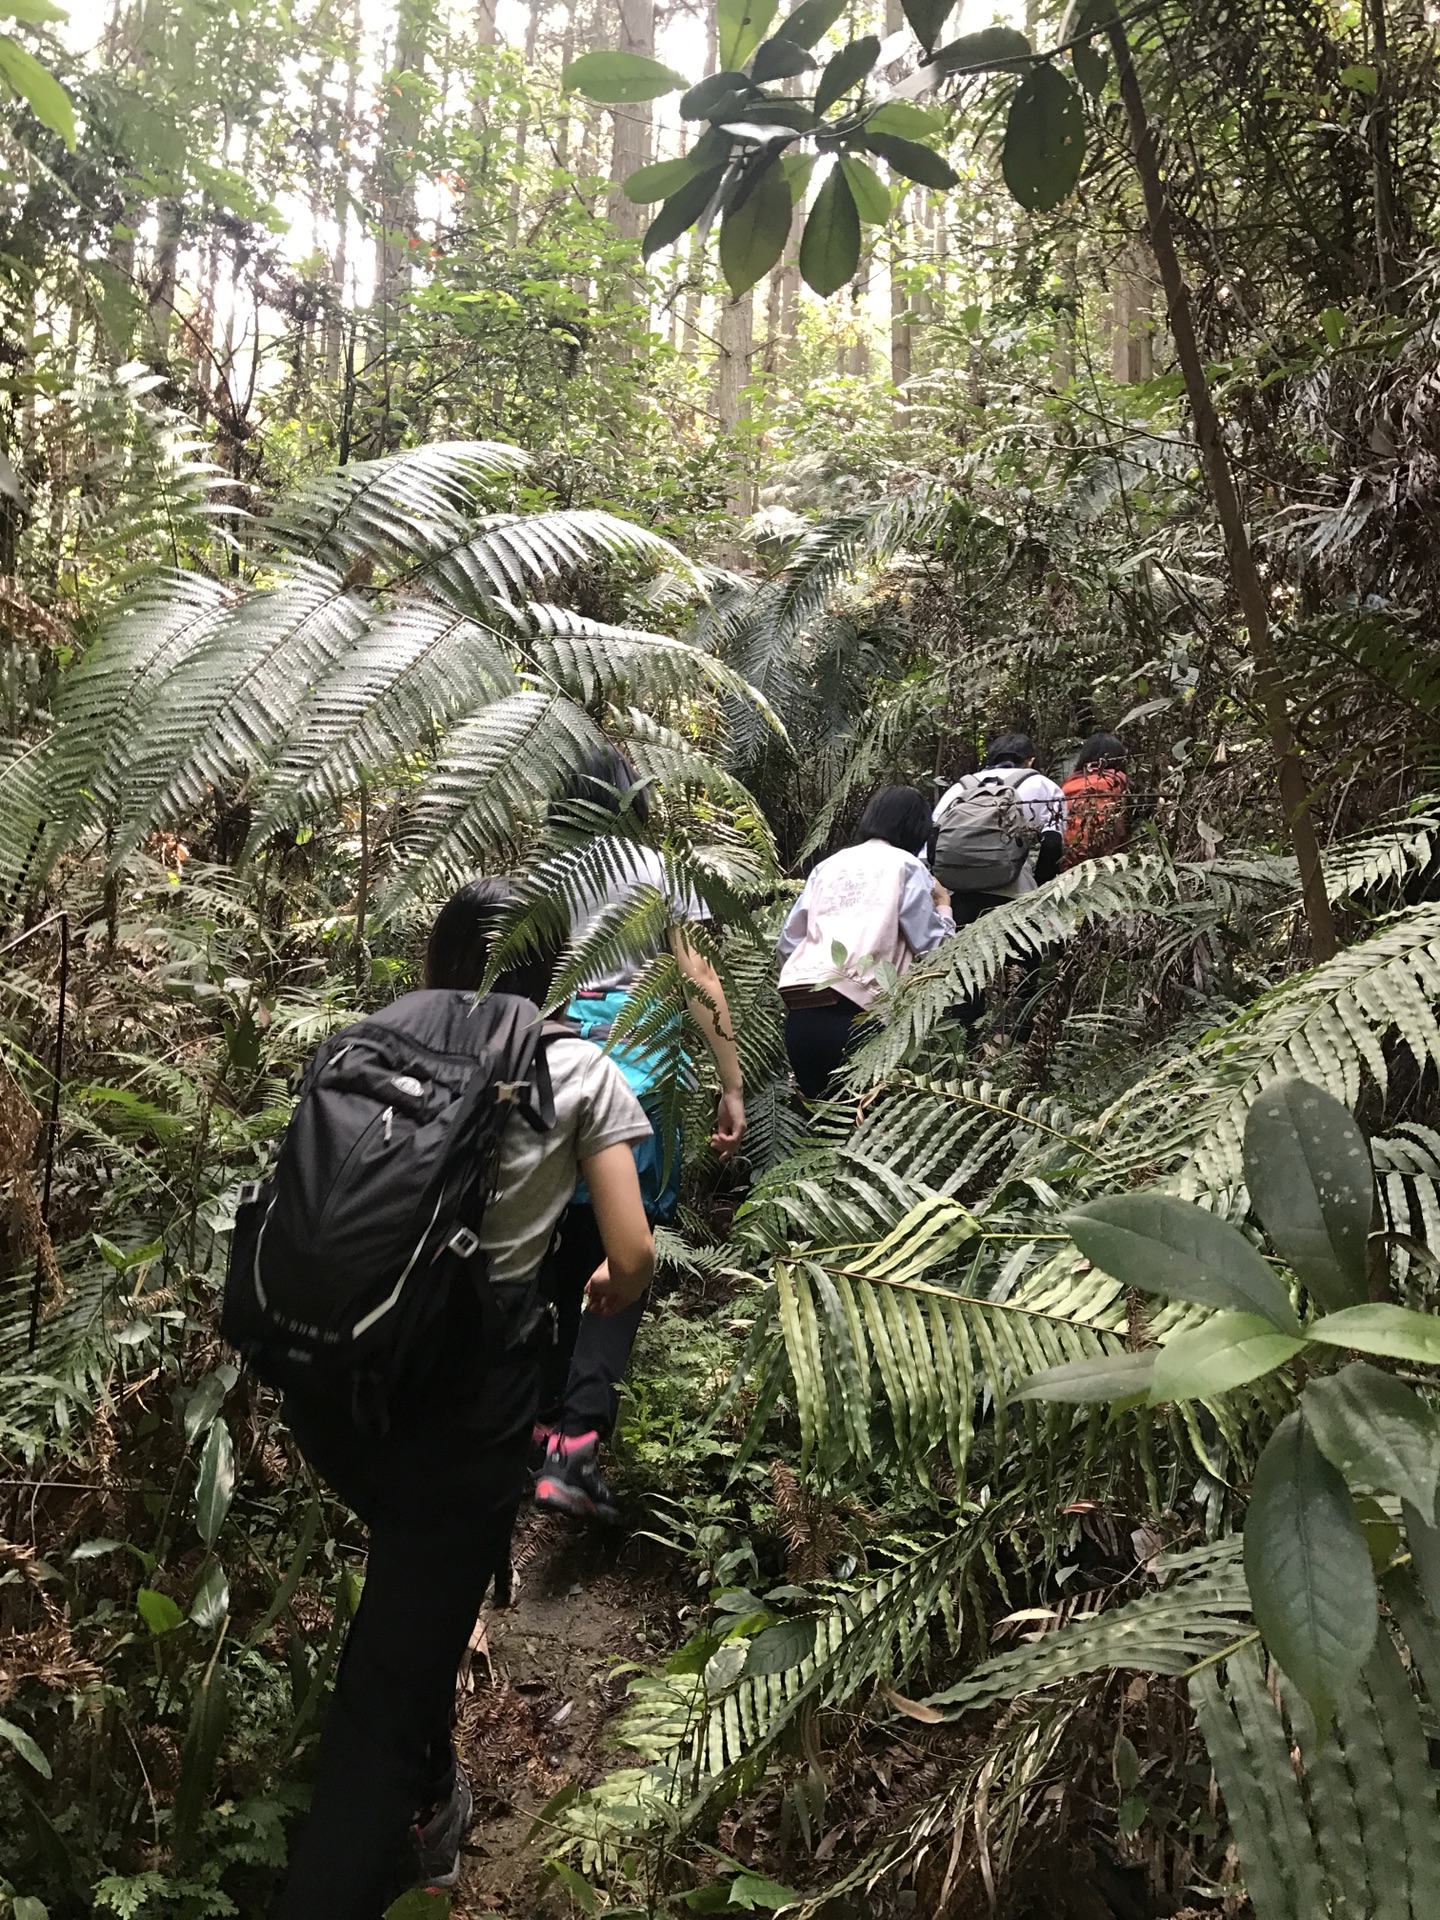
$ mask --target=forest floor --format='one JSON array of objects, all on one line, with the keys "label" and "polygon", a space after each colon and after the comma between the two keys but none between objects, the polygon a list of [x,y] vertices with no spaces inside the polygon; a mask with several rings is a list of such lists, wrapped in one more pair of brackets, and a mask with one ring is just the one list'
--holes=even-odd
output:
[{"label": "forest floor", "polygon": [[517,1920],[572,1909],[567,1895],[541,1889],[548,1836],[534,1832],[536,1815],[566,1784],[591,1785],[619,1763],[606,1731],[623,1702],[634,1663],[653,1661],[684,1637],[677,1614],[685,1594],[672,1558],[667,1568],[650,1545],[622,1529],[581,1528],[532,1510],[522,1517],[515,1538],[516,1589],[511,1606],[483,1614],[486,1645],[473,1656],[470,1691],[462,1695],[457,1744],[474,1786],[477,1819],[463,1856],[461,1889],[453,1908],[454,1920]]}]

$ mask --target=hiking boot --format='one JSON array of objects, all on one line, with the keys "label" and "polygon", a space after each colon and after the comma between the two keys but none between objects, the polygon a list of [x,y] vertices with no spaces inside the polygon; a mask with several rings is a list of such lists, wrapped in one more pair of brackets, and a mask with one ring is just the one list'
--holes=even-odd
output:
[{"label": "hiking boot", "polygon": [[580,1436],[551,1435],[544,1465],[535,1486],[535,1501],[540,1507],[578,1519],[595,1519],[609,1524],[619,1520],[619,1507],[597,1468],[599,1434],[593,1431]]},{"label": "hiking boot", "polygon": [[418,1823],[415,1830],[419,1859],[419,1884],[427,1890],[450,1891],[458,1886],[460,1849],[469,1832],[473,1819],[473,1794],[467,1775],[457,1761],[453,1785],[448,1798],[437,1807],[423,1823]]}]

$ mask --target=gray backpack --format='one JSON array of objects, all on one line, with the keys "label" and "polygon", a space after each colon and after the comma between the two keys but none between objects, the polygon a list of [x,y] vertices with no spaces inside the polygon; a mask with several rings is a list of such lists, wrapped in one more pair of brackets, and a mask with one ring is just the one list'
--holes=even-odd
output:
[{"label": "gray backpack", "polygon": [[1035,773],[1030,767],[997,767],[965,777],[961,789],[938,821],[932,869],[939,882],[952,892],[997,892],[1015,882],[1038,835],[1016,800],[1017,789]]}]

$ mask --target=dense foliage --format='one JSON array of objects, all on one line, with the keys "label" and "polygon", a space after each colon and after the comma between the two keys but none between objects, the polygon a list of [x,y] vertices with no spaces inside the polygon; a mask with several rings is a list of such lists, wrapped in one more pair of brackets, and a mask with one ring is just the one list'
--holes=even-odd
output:
[{"label": "dense foliage", "polygon": [[[1440,1706],[1436,1246],[1440,1233],[1440,567],[1434,23],[1422,8],[1245,4],[1036,7],[1009,24],[923,5],[657,11],[648,1],[516,11],[115,2],[92,47],[43,0],[24,0],[0,40],[0,701],[0,1897],[19,1920],[265,1912],[364,1565],[361,1531],[301,1465],[273,1404],[218,1342],[214,1307],[238,1190],[274,1152],[297,1070],[326,1032],[413,985],[427,917],[456,879],[482,869],[519,875],[507,951],[522,951],[608,858],[593,808],[553,804],[588,745],[621,741],[654,788],[647,837],[714,916],[704,938],[736,1013],[751,1125],[738,1167],[709,1155],[706,1085],[673,1087],[693,1111],[680,1222],[660,1235],[668,1296],[640,1354],[616,1450],[636,1555],[615,1576],[672,1582],[674,1632],[614,1695],[616,1749],[540,1807],[524,1912],[885,1914],[1433,1916],[1440,1889],[1432,1735]],[[1136,803],[1128,851],[1081,864],[966,929],[891,985],[836,1098],[807,1111],[791,1093],[770,949],[785,901],[881,780],[947,785],[1000,729],[1026,728],[1055,772],[1098,726],[1124,734]],[[681,982],[668,956],[638,980],[626,1024],[674,1035]],[[555,991],[662,911],[648,896],[564,960]],[[973,1047],[947,1010],[986,997]]]}]

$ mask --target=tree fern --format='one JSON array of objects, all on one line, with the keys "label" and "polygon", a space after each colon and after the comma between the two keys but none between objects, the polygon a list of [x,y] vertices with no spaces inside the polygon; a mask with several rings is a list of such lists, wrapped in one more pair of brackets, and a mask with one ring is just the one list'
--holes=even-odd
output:
[{"label": "tree fern", "polygon": [[38,884],[67,846],[103,820],[114,857],[158,826],[181,822],[216,786],[245,781],[256,813],[251,852],[278,829],[353,792],[361,777],[406,764],[427,773],[407,831],[422,885],[438,885],[513,842],[602,735],[588,707],[621,700],[653,763],[686,761],[689,776],[706,757],[666,730],[667,708],[704,699],[753,700],[742,677],[715,657],[669,636],[592,620],[536,594],[598,564],[688,571],[683,556],[654,533],[603,513],[559,510],[526,515],[484,512],[483,492],[516,473],[521,456],[485,442],[422,449],[307,481],[278,503],[262,532],[277,560],[260,588],[240,593],[190,574],[156,580],[115,616],[63,688],[49,741],[0,767],[0,876],[10,889]]}]

